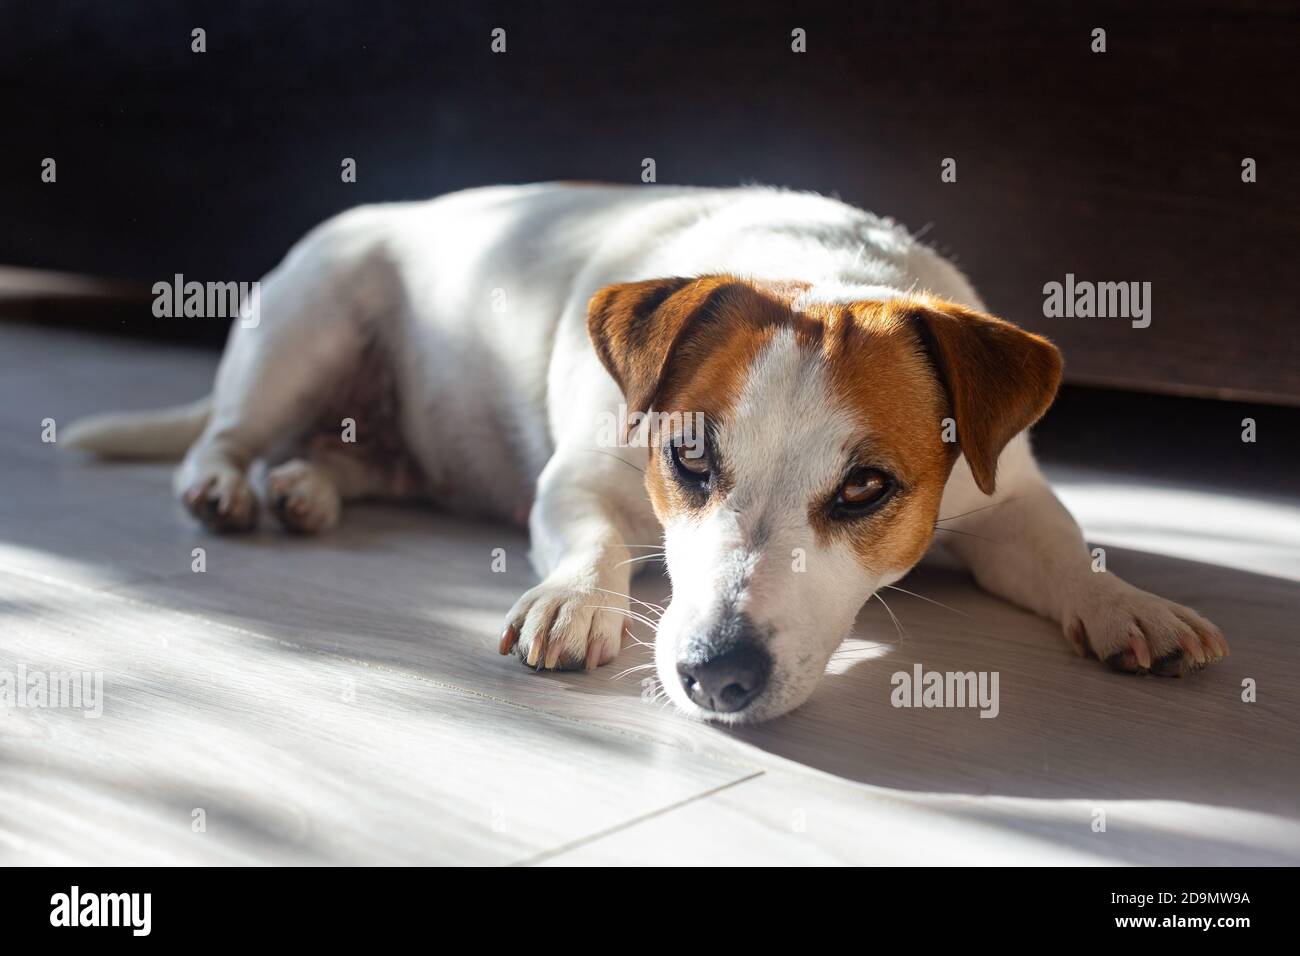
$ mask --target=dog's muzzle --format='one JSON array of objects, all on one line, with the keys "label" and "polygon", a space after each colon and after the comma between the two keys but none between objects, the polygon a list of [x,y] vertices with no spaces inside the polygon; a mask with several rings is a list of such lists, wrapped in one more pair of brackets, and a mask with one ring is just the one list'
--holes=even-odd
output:
[{"label": "dog's muzzle", "polygon": [[719,713],[734,713],[742,710],[758,697],[766,686],[771,670],[771,658],[761,642],[758,630],[746,615],[735,615],[711,632],[688,642],[686,652],[678,662],[677,673],[688,698],[703,710]]}]

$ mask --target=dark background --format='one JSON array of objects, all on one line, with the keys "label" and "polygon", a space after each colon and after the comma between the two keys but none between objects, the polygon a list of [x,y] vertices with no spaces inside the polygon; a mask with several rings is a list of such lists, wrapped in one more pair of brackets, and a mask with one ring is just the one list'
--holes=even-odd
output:
[{"label": "dark background", "polygon": [[[959,262],[995,311],[1059,341],[1073,383],[1300,404],[1300,347],[1293,331],[1300,213],[1296,69],[1300,24],[1296,4],[1245,0],[1169,4],[1025,2],[807,4],[278,2],[5,2],[0,16],[0,101],[7,135],[0,156],[0,262],[153,282],[179,272],[199,281],[257,279],[310,225],[361,202],[419,198],[470,185],[558,178],[639,182],[643,157],[654,157],[660,183],[725,184],[757,181],[825,192],[904,222]],[[1041,286],[1069,272],[1084,280],[1153,282],[1154,323],[1137,331],[1124,319],[1046,319]],[[222,341],[226,323],[158,322],[142,300],[99,315],[99,324],[172,337]],[[58,162],[58,183],[40,183],[40,162],[48,155]],[[942,158],[958,159],[958,183],[940,183]],[[341,158],[357,159],[358,183],[340,182]],[[1257,159],[1259,182],[1241,183],[1242,157]],[[1092,28],[1106,28],[1108,53],[1090,53]],[[208,53],[190,52],[192,28],[206,28]],[[490,32],[507,29],[508,53],[490,52]],[[790,52],[794,27],[807,30],[807,54]]]}]

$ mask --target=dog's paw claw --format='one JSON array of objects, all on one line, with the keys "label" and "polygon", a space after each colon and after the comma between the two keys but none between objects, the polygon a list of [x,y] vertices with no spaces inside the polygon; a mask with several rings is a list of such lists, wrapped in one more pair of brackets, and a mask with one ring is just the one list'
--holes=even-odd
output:
[{"label": "dog's paw claw", "polygon": [[501,654],[516,653],[524,665],[537,670],[574,669],[591,669],[614,660],[621,647],[627,601],[605,591],[569,581],[548,580],[522,595],[507,617],[507,624],[497,648]]},{"label": "dog's paw claw", "polygon": [[181,496],[182,503],[192,515],[206,527],[215,532],[239,532],[254,529],[257,519],[257,500],[242,474],[232,471],[223,471],[205,477],[192,484]]},{"label": "dog's paw claw", "polygon": [[1228,655],[1228,643],[1218,628],[1191,609],[1140,590],[1124,585],[1102,590],[1084,600],[1066,618],[1065,635],[1078,654],[1096,657],[1114,670],[1168,677],[1186,676]]}]

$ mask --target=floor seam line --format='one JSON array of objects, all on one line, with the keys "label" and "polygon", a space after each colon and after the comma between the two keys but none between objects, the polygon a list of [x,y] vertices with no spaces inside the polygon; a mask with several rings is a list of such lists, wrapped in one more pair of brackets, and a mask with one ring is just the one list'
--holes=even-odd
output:
[{"label": "floor seam line", "polygon": [[640,815],[588,835],[569,842],[551,850],[544,851],[508,865],[518,867],[533,866],[540,863],[661,816],[701,800],[705,799],[766,775],[766,770],[758,770],[748,775],[708,789],[652,811]]}]

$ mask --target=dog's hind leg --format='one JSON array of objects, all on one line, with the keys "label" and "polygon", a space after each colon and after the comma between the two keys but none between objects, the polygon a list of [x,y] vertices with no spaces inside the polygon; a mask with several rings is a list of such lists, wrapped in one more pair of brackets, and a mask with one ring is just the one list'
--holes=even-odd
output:
[{"label": "dog's hind leg", "polygon": [[258,505],[247,478],[249,465],[309,426],[333,392],[348,378],[377,334],[376,325],[387,314],[386,299],[391,292],[386,266],[374,253],[374,214],[363,208],[326,223],[302,240],[265,280],[256,321],[237,320],[216,377],[211,418],[175,474],[174,485],[178,497],[197,519],[216,531],[249,530],[256,522]]},{"label": "dog's hind leg", "polygon": [[338,522],[343,502],[366,499],[397,499],[414,497],[423,487],[404,461],[382,463],[360,455],[315,452],[309,458],[295,458],[274,467],[268,472],[266,485],[268,505],[282,526],[289,531],[306,534],[321,533],[334,527]]}]

